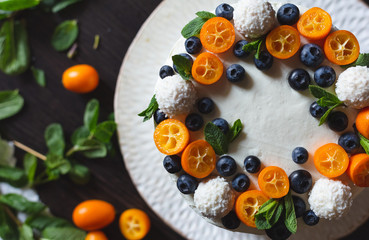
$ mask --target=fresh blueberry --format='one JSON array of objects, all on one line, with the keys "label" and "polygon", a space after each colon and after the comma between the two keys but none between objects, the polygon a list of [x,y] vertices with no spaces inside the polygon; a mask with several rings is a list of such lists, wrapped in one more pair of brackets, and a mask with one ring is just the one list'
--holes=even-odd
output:
[{"label": "fresh blueberry", "polygon": [[191,113],[186,117],[185,122],[186,127],[191,131],[197,131],[201,129],[204,123],[203,119],[200,114],[195,113]]},{"label": "fresh blueberry", "polygon": [[212,123],[222,130],[223,133],[226,134],[228,133],[229,129],[229,125],[227,121],[225,119],[221,118],[217,118],[213,120]]},{"label": "fresh blueberry", "polygon": [[297,196],[294,195],[292,196],[293,200],[294,206],[296,218],[298,218],[302,216],[303,216],[303,215],[306,210],[306,205],[303,199]]},{"label": "fresh blueberry", "polygon": [[328,116],[328,125],[331,130],[339,132],[344,130],[347,128],[348,124],[348,118],[346,114],[340,111],[335,111]]},{"label": "fresh blueberry", "polygon": [[251,155],[249,156],[247,156],[244,161],[244,166],[247,172],[251,173],[255,173],[259,172],[259,171],[261,167],[261,162],[259,158],[255,156]]},{"label": "fresh blueberry", "polygon": [[293,172],[292,172],[289,177],[290,184],[290,188],[295,192],[300,194],[305,193],[310,190],[310,189],[312,186],[312,177],[310,173],[308,171],[304,170],[297,170]]},{"label": "fresh blueberry", "polygon": [[173,68],[167,65],[163,65],[165,66],[162,66],[159,72],[159,75],[161,79],[164,79],[165,77],[172,76],[174,75],[174,71]]},{"label": "fresh blueberry", "polygon": [[[188,59],[191,63],[191,67],[192,69],[193,60],[191,56],[189,54],[185,53],[180,53],[182,54],[178,54]],[[178,73],[176,66],[176,65],[173,64],[173,67],[174,71]]]},{"label": "fresh blueberry", "polygon": [[248,189],[250,185],[250,181],[246,174],[238,174],[232,181],[232,186],[235,191],[240,192],[244,192]]},{"label": "fresh blueberry", "polygon": [[215,105],[212,99],[208,98],[209,97],[205,97],[203,98],[202,98],[198,101],[197,106],[200,113],[207,114],[213,111]]},{"label": "fresh blueberry", "polygon": [[273,64],[273,57],[269,52],[265,51],[261,51],[260,54],[259,59],[256,59],[254,56],[254,61],[255,65],[258,69],[262,71],[267,70],[271,68]]},{"label": "fresh blueberry", "polygon": [[300,53],[300,59],[302,63],[309,67],[317,67],[323,62],[324,58],[324,53],[320,46],[313,44],[310,43],[303,46]]},{"label": "fresh blueberry", "polygon": [[224,227],[228,229],[234,229],[238,228],[240,224],[240,220],[239,219],[234,211],[230,211],[227,215],[222,218],[221,217],[221,221]]},{"label": "fresh blueberry", "polygon": [[157,109],[154,113],[154,120],[156,123],[157,124],[158,124],[164,120],[169,118],[159,109]]},{"label": "fresh blueberry", "polygon": [[228,156],[224,156],[220,157],[216,164],[216,168],[218,172],[221,176],[227,177],[232,175],[236,172],[237,168],[237,166],[236,162],[232,157]]},{"label": "fresh blueberry", "polygon": [[302,164],[306,162],[308,160],[308,156],[309,156],[308,152],[305,148],[301,147],[296,147],[292,152],[292,158],[294,162],[298,164]]},{"label": "fresh blueberry", "polygon": [[320,106],[317,102],[313,102],[310,106],[310,109],[309,110],[311,115],[316,118],[321,118],[325,113],[328,109],[329,108]]},{"label": "fresh blueberry", "polygon": [[277,13],[277,18],[280,25],[294,25],[299,20],[300,14],[299,8],[295,5],[290,3],[286,4],[285,4],[280,7]]},{"label": "fresh blueberry", "polygon": [[226,71],[226,75],[227,79],[231,82],[237,82],[242,81],[245,75],[245,70],[241,65],[237,64],[232,64],[234,65],[229,66]]},{"label": "fresh blueberry", "polygon": [[180,171],[182,169],[181,164],[181,158],[179,156],[175,155],[169,155],[165,157],[163,161],[164,168],[170,173],[176,173]]},{"label": "fresh blueberry", "polygon": [[344,148],[347,153],[356,153],[360,148],[360,138],[353,132],[347,132],[340,136],[338,143],[340,146]]},{"label": "fresh blueberry", "polygon": [[314,79],[318,86],[325,88],[333,85],[336,80],[336,75],[335,71],[332,67],[328,66],[321,66],[321,67],[317,69],[314,73]]},{"label": "fresh blueberry", "polygon": [[233,50],[235,56],[241,58],[246,57],[250,54],[247,52],[243,51],[243,47],[249,43],[249,42],[245,40],[241,40],[237,42],[236,43]]},{"label": "fresh blueberry", "polygon": [[198,186],[198,182],[197,179],[187,174],[182,174],[177,180],[177,187],[181,193],[186,194],[190,194],[194,193]]},{"label": "fresh blueberry", "polygon": [[312,210],[310,210],[306,211],[303,215],[303,219],[306,224],[310,226],[312,226],[318,224],[320,218],[317,216],[316,215]]},{"label": "fresh blueberry", "polygon": [[308,72],[302,69],[295,69],[289,74],[288,79],[289,85],[295,90],[300,91],[305,90],[309,87],[311,80],[310,76]]},{"label": "fresh blueberry", "polygon": [[228,20],[232,20],[233,18],[233,14],[234,8],[228,4],[224,3],[222,4],[221,4],[217,7],[215,12],[217,17],[222,17],[227,19]]},{"label": "fresh blueberry", "polygon": [[274,225],[269,229],[265,230],[267,236],[273,240],[284,240],[288,239],[291,235],[291,233],[287,228],[283,220],[285,218],[281,217],[280,218],[276,224]]},{"label": "fresh blueberry", "polygon": [[185,45],[186,51],[190,54],[196,54],[200,52],[202,48],[202,44],[199,38],[194,36],[193,36],[189,38],[185,41]]}]

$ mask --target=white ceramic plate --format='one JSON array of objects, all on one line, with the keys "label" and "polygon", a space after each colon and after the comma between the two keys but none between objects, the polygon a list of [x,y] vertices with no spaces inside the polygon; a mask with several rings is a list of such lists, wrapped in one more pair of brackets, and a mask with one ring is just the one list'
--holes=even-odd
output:
[{"label": "white ceramic plate", "polygon": [[[158,77],[158,71],[167,58],[172,46],[180,36],[180,31],[187,22],[194,18],[196,12],[202,10],[215,9],[217,5],[223,2],[233,3],[235,1],[213,0],[166,0],[161,3],[144,24],[131,45],[124,59],[118,79],[115,95],[115,114],[118,125],[118,131],[121,150],[124,156],[124,161],[133,181],[142,197],[165,222],[180,234],[189,239],[210,239],[214,240],[235,239],[241,238],[246,240],[267,239],[267,237],[229,231],[212,225],[205,221],[190,208],[182,197],[168,174],[162,166],[162,156],[155,147],[152,136],[154,129],[152,120],[142,123],[142,119],[136,115],[146,108],[152,96],[155,83]],[[339,29],[345,29],[353,32],[359,40],[363,52],[369,52],[369,9],[364,3],[358,0],[306,0],[302,3],[297,1],[289,1],[309,7],[318,6],[332,14],[333,22]],[[300,228],[297,234],[290,239],[337,239],[353,231],[369,217],[369,206],[366,201],[369,197],[369,191],[365,190],[355,201],[350,213],[338,221],[323,221],[316,226]],[[300,221],[299,226],[304,225]]]}]

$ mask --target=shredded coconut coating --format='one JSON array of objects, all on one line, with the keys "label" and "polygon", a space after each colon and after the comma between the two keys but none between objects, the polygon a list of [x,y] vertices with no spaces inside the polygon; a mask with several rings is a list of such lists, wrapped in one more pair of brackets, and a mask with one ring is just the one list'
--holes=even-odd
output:
[{"label": "shredded coconut coating", "polygon": [[270,3],[262,0],[240,0],[234,7],[234,25],[236,29],[243,35],[247,38],[258,38],[264,35],[270,31],[274,26],[276,22],[275,11]]},{"label": "shredded coconut coating", "polygon": [[159,79],[156,84],[155,89],[156,99],[158,103],[160,110],[165,113],[168,117],[172,117],[178,115],[186,114],[191,111],[197,99],[197,92],[192,82],[184,80],[180,76],[176,74],[177,75],[169,76],[163,79]]},{"label": "shredded coconut coating", "polygon": [[369,69],[364,66],[357,66],[355,67],[351,67],[341,73],[337,81],[336,86],[336,93],[339,99],[344,102],[348,106],[353,108],[360,109],[369,106]]},{"label": "shredded coconut coating", "polygon": [[324,218],[330,220],[342,217],[350,208],[352,204],[352,197],[351,188],[340,181],[338,181],[322,178],[317,181],[309,194],[309,198],[308,200],[310,207],[318,217]]},{"label": "shredded coconut coating", "polygon": [[196,190],[194,194],[194,202],[196,207],[205,217],[212,218],[219,218],[223,217],[231,211],[233,207],[235,199],[234,193],[229,185],[223,177],[217,176],[217,177],[201,182]]}]

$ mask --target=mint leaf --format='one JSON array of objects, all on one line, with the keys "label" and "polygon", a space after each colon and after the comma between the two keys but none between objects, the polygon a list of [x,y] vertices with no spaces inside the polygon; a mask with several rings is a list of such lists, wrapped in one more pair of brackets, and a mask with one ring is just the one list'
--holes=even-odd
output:
[{"label": "mint leaf", "polygon": [[369,153],[369,140],[364,137],[364,136],[359,133],[358,132],[360,139],[360,143],[363,148],[368,155]]},{"label": "mint leaf", "polygon": [[213,148],[216,154],[221,155],[226,154],[228,151],[228,144],[229,144],[228,140],[226,136],[216,125],[211,122],[210,122],[205,125],[204,131],[205,139]]},{"label": "mint leaf", "polygon": [[0,182],[6,182],[16,187],[24,187],[27,183],[27,177],[25,174],[24,170],[19,168],[4,166],[0,166]]},{"label": "mint leaf", "polygon": [[284,198],[285,216],[285,225],[290,232],[292,233],[296,233],[297,229],[297,221],[295,213],[294,205],[291,192],[290,190],[289,192]]},{"label": "mint leaf", "polygon": [[261,206],[260,207],[258,211],[255,215],[255,216],[264,214],[265,213],[269,210],[275,205],[279,202],[278,201],[274,199],[270,199]]},{"label": "mint leaf", "polygon": [[47,227],[73,227],[73,225],[69,222],[67,220],[51,216],[41,215],[35,215],[37,216],[32,216],[28,218],[27,217],[26,224],[27,224],[33,228],[34,228],[40,231],[44,230]]},{"label": "mint leaf", "polygon": [[69,177],[73,182],[77,184],[82,185],[87,184],[90,179],[91,175],[89,170],[86,166],[79,164],[75,162],[72,162],[72,166],[70,171],[69,173]]},{"label": "mint leaf", "polygon": [[75,152],[82,152],[83,155],[88,158],[101,158],[106,157],[107,153],[107,149],[104,143],[101,142],[94,139],[86,139],[86,140],[78,144],[73,147]]},{"label": "mint leaf", "polygon": [[36,6],[40,3],[40,0],[1,0],[0,3],[0,10],[9,11],[16,11],[25,9],[30,8]]},{"label": "mint leaf", "polygon": [[11,90],[9,91],[0,91],[0,120],[8,118],[16,114],[22,109],[24,104],[24,100],[22,96],[20,95],[18,90]]},{"label": "mint leaf", "polygon": [[260,40],[260,41],[257,48],[255,55],[255,58],[258,59],[259,59],[261,50],[262,42],[262,40]]},{"label": "mint leaf", "polygon": [[40,212],[46,208],[46,206],[40,202],[32,202],[20,195],[11,193],[12,194],[1,195],[0,198],[0,203],[4,204],[17,211],[23,212],[29,214],[36,214]]},{"label": "mint leaf", "polygon": [[197,12],[196,15],[201,18],[207,20],[211,19],[212,18],[216,17],[216,15],[210,12],[204,11],[199,11],[201,12]]},{"label": "mint leaf", "polygon": [[258,40],[256,40],[252,42],[247,43],[249,44],[244,45],[242,49],[243,49],[243,51],[247,53],[251,53],[253,51],[258,51],[259,53],[261,46],[262,40],[260,39]]},{"label": "mint leaf", "polygon": [[323,97],[317,100],[318,105],[320,105],[322,107],[329,107],[334,105],[337,104],[337,101],[335,101],[326,97]]},{"label": "mint leaf", "polygon": [[70,162],[67,160],[62,156],[51,153],[50,152],[47,156],[45,163],[47,167],[47,169],[51,174],[56,175],[62,174],[66,174],[70,171],[71,167]]},{"label": "mint leaf", "polygon": [[357,66],[364,66],[369,67],[369,53],[360,53],[358,58],[355,62],[348,65],[341,66],[344,68],[347,68]]},{"label": "mint leaf", "polygon": [[147,120],[151,119],[152,116],[158,108],[158,104],[156,100],[156,96],[154,95],[151,100],[149,106],[142,112],[138,114],[138,116],[143,117],[144,117],[143,122],[147,121]]},{"label": "mint leaf", "polygon": [[279,200],[283,202],[279,202],[278,206],[271,219],[269,219],[270,226],[271,224],[272,226],[277,223],[284,209],[284,205],[283,200]]},{"label": "mint leaf", "polygon": [[80,126],[82,127],[77,128],[73,133],[71,137],[71,142],[74,144],[72,145],[77,145],[78,143],[83,141],[89,137],[90,133],[89,129],[85,126]]},{"label": "mint leaf", "polygon": [[44,71],[40,69],[38,69],[32,66],[31,69],[33,76],[36,81],[41,87],[45,87],[46,85],[46,79]]},{"label": "mint leaf", "polygon": [[272,226],[268,220],[266,219],[266,215],[258,215],[256,216],[255,214],[255,222],[256,228],[261,230],[270,229]]},{"label": "mint leaf", "polygon": [[[309,85],[309,90],[312,95],[317,98],[322,99],[321,102],[325,106],[321,105],[322,106],[324,107],[327,106],[331,106],[340,103],[342,103],[338,98],[337,96],[333,94],[318,86],[314,85]],[[331,105],[329,105],[326,103],[331,103]],[[319,103],[318,104],[320,105]]]},{"label": "mint leaf", "polygon": [[42,237],[48,239],[56,240],[75,239],[85,239],[87,233],[82,230],[72,227],[46,227],[42,232]]},{"label": "mint leaf", "polygon": [[45,141],[50,153],[60,156],[63,156],[64,152],[65,146],[64,136],[62,127],[60,124],[54,123],[55,124],[50,124],[46,129],[44,135]]},{"label": "mint leaf", "polygon": [[269,229],[273,226],[270,221],[279,205],[279,201],[278,200],[270,199],[260,207],[258,211],[255,215],[255,223],[257,228],[260,229],[264,230],[265,229]]},{"label": "mint leaf", "polygon": [[99,106],[99,101],[95,99],[93,99],[89,101],[86,106],[84,116],[84,126],[85,126],[90,130],[88,131],[93,131],[96,127],[98,120],[99,114],[99,110],[100,104]]},{"label": "mint leaf", "polygon": [[324,123],[331,112],[337,107],[343,104],[341,103],[337,103],[337,104],[329,108],[320,119],[319,123],[319,127],[320,126]]},{"label": "mint leaf", "polygon": [[239,118],[238,120],[236,120],[233,124],[233,125],[230,130],[229,135],[230,133],[229,137],[230,135],[229,139],[229,142],[233,142],[237,137],[239,135],[243,128],[243,126]]},{"label": "mint leaf", "polygon": [[24,157],[23,163],[24,167],[24,170],[26,174],[28,179],[28,183],[31,185],[32,185],[35,177],[37,166],[37,159],[35,156],[28,153],[26,153]]},{"label": "mint leaf", "polygon": [[19,227],[20,239],[21,240],[34,240],[33,233],[33,231],[31,227],[26,224],[21,224],[23,225]]},{"label": "mint leaf", "polygon": [[81,0],[62,0],[58,2],[52,7],[52,12],[55,13],[56,13],[64,9],[69,6],[78,2],[83,1]]},{"label": "mint leaf", "polygon": [[11,240],[19,240],[19,233],[17,225],[10,217],[5,209],[5,207],[0,204],[0,236],[2,239]]},{"label": "mint leaf", "polygon": [[96,126],[96,128],[93,133],[93,136],[98,140],[105,143],[109,143],[111,138],[113,135],[115,131],[117,126],[115,122],[113,121],[104,121]]},{"label": "mint leaf", "polygon": [[209,12],[203,11],[199,11],[201,12],[197,12],[196,14],[198,17],[192,20],[182,29],[181,33],[183,37],[187,39],[188,38],[194,36],[198,36],[200,33],[202,27],[206,21],[214,17],[216,17],[215,15]]},{"label": "mint leaf", "polygon": [[72,46],[72,45],[76,40],[78,36],[79,28],[78,30],[77,20],[66,20],[57,26],[53,34],[51,39],[51,43],[53,47],[56,51],[62,51],[66,50]]},{"label": "mint leaf", "polygon": [[175,65],[178,72],[181,77],[186,80],[190,80],[192,76],[191,73],[192,67],[192,63],[190,60],[183,56],[179,55],[175,55],[171,57],[174,65]]}]

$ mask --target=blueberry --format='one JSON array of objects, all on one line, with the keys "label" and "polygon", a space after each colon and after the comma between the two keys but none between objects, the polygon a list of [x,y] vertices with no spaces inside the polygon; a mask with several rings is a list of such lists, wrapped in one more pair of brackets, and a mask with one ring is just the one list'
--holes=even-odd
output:
[{"label": "blueberry", "polygon": [[164,168],[170,173],[176,173],[180,171],[182,169],[181,164],[181,158],[179,156],[175,155],[169,155],[165,157],[163,161]]},{"label": "blueberry", "polygon": [[339,132],[344,130],[347,128],[348,124],[348,118],[346,114],[340,111],[335,111],[328,116],[328,125],[331,130]]},{"label": "blueberry", "polygon": [[234,229],[238,228],[240,224],[240,220],[239,219],[234,211],[230,211],[227,215],[222,218],[221,217],[221,221],[224,227],[228,229]]},{"label": "blueberry", "polygon": [[295,5],[290,3],[286,4],[285,4],[280,7],[277,13],[277,18],[280,25],[294,25],[299,20],[300,14],[299,8]]},{"label": "blueberry", "polygon": [[316,118],[321,118],[325,113],[328,109],[327,107],[323,107],[318,104],[317,102],[313,102],[311,105],[309,110],[311,115]]},{"label": "blueberry", "polygon": [[289,177],[290,184],[290,188],[295,192],[300,194],[305,193],[310,190],[310,189],[312,186],[312,177],[310,173],[308,171],[304,170],[297,170],[293,172],[292,172]]},{"label": "blueberry", "polygon": [[237,42],[236,43],[233,49],[233,51],[235,56],[241,58],[246,57],[250,54],[247,52],[243,51],[243,47],[249,43],[249,42],[245,40],[241,40]]},{"label": "blueberry", "polygon": [[177,180],[177,187],[181,193],[186,194],[190,194],[194,193],[198,186],[198,181],[193,177],[187,174],[182,174]]},{"label": "blueberry", "polygon": [[295,69],[289,74],[288,79],[289,85],[295,90],[300,91],[305,90],[309,87],[311,80],[310,76],[308,72],[302,69]]},{"label": "blueberry", "polygon": [[158,124],[164,120],[169,118],[159,109],[157,109],[154,113],[154,120],[156,123],[157,124]]},{"label": "blueberry", "polygon": [[165,77],[172,76],[174,75],[174,71],[173,68],[167,65],[163,65],[165,66],[162,66],[159,72],[159,75],[161,79],[164,79]]},{"label": "blueberry", "polygon": [[201,129],[204,123],[203,119],[200,114],[195,113],[191,113],[186,117],[185,122],[186,127],[191,131],[197,131]]},{"label": "blueberry", "polygon": [[310,43],[303,46],[300,53],[300,59],[302,63],[309,67],[317,67],[323,62],[324,58],[324,53],[320,46],[313,44]]},{"label": "blueberry", "polygon": [[303,215],[306,210],[306,205],[303,199],[297,196],[294,195],[292,196],[293,200],[294,206],[296,218],[298,218],[302,216],[303,216]]},{"label": "blueberry", "polygon": [[195,54],[199,53],[202,49],[202,44],[199,38],[194,36],[193,36],[189,38],[185,41],[185,45],[186,51],[190,54]]},{"label": "blueberry", "polygon": [[317,216],[316,215],[312,210],[310,210],[306,211],[303,215],[303,219],[306,224],[310,226],[312,226],[318,224],[320,218]]},{"label": "blueberry", "polygon": [[261,51],[260,54],[259,59],[256,59],[254,56],[254,61],[255,65],[258,69],[262,71],[267,70],[271,68],[273,64],[273,57],[269,52],[265,51]]},{"label": "blueberry", "polygon": [[247,172],[252,173],[256,173],[260,170],[261,166],[261,162],[259,158],[255,156],[251,155],[249,156],[247,156],[244,161],[244,166]]},{"label": "blueberry", "polygon": [[212,123],[222,130],[223,133],[226,134],[228,133],[229,129],[229,125],[227,121],[225,119],[221,118],[217,118],[213,120]]},{"label": "blueberry", "polygon": [[250,181],[246,174],[238,174],[232,181],[232,186],[235,191],[240,192],[244,192],[248,189],[250,185]]},{"label": "blueberry", "polygon": [[301,147],[296,147],[292,152],[292,158],[294,162],[298,164],[302,164],[306,162],[308,160],[308,156],[309,156],[308,152],[305,148]]},{"label": "blueberry", "polygon": [[344,148],[347,153],[356,153],[360,148],[360,138],[353,132],[347,132],[340,136],[338,143],[340,146]]},{"label": "blueberry", "polygon": [[207,114],[213,111],[215,105],[212,99],[208,98],[209,97],[205,97],[203,98],[202,98],[198,101],[197,106],[200,113]]},{"label": "blueberry", "polygon": [[283,220],[285,218],[281,217],[280,218],[276,224],[274,225],[269,229],[265,230],[267,236],[273,240],[284,240],[289,238],[291,234],[291,233],[287,228]]},{"label": "blueberry", "polygon": [[318,86],[325,88],[333,85],[336,80],[336,75],[335,71],[332,67],[326,66],[321,66],[321,67],[317,69],[314,73],[314,79]]},{"label": "blueberry", "polygon": [[[180,53],[182,54],[178,54],[186,58],[191,61],[191,69],[192,67],[193,61],[192,57],[188,54],[184,53]],[[174,71],[178,73],[177,68],[176,70],[176,65],[173,64],[173,67]]]},{"label": "blueberry", "polygon": [[237,64],[232,64],[234,65],[229,66],[226,71],[226,75],[227,79],[231,82],[237,82],[242,81],[245,75],[245,70],[241,65]]},{"label": "blueberry", "polygon": [[233,14],[234,8],[228,4],[224,3],[222,4],[221,4],[217,7],[215,12],[217,17],[222,17],[227,19],[228,20],[232,20],[233,18]]},{"label": "blueberry", "polygon": [[216,168],[220,175],[226,177],[233,175],[236,171],[237,170],[237,166],[236,162],[232,157],[228,156],[223,156],[221,157],[220,157],[216,164]]}]

